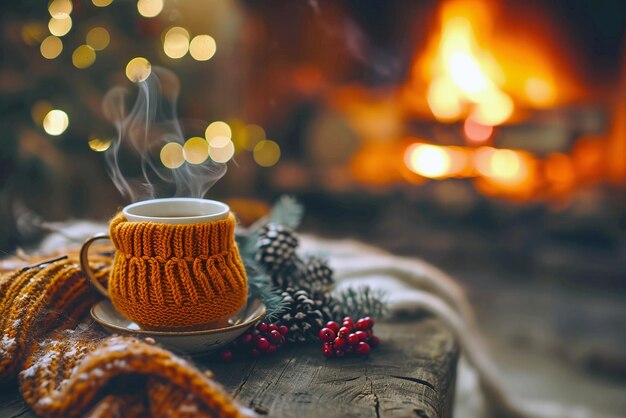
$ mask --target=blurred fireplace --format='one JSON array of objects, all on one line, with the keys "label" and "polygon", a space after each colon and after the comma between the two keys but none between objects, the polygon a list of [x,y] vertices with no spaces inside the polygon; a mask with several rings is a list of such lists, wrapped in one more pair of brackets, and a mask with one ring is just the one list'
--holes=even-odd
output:
[{"label": "blurred fireplace", "polygon": [[[305,187],[318,187],[332,191],[346,191],[356,188],[392,190],[455,179],[471,184],[480,194],[519,202],[550,201],[560,206],[567,205],[574,193],[586,187],[609,183],[622,187],[626,181],[626,138],[624,125],[625,75],[620,80],[617,71],[590,76],[583,69],[593,66],[578,49],[570,28],[535,1],[525,8],[511,1],[445,0],[437,3],[415,22],[426,27],[417,40],[404,76],[375,83],[357,78],[343,83],[340,69],[329,70],[323,65],[297,65],[290,71],[290,87],[306,100],[315,97],[315,109],[306,128],[300,132],[308,167],[295,159],[290,165],[288,153],[272,176],[272,182],[281,190],[300,190]],[[354,53],[363,53],[363,33],[347,31],[353,39],[342,52],[349,57],[337,58],[339,68],[347,66]],[[334,20],[340,20],[343,10],[334,10]],[[364,61],[376,58],[373,53],[360,57]],[[318,54],[324,48],[307,45]],[[306,37],[316,37],[307,31]]]}]

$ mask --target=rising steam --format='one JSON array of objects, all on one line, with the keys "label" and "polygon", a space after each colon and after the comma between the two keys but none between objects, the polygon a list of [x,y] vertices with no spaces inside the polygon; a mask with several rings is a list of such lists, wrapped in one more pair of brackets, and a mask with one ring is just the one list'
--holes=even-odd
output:
[{"label": "rising steam", "polygon": [[[139,91],[134,103],[128,112],[127,107],[129,91],[122,87],[115,87],[106,94],[103,101],[103,111],[106,118],[116,126],[117,134],[105,155],[109,175],[120,192],[132,201],[175,195],[178,196],[202,198],[208,191],[226,172],[226,165],[208,159],[205,163],[197,165],[186,163],[175,169],[169,169],[162,164],[159,157],[160,151],[165,144],[175,142],[183,146],[185,139],[182,126],[176,114],[177,100],[180,89],[180,82],[174,73],[163,68],[152,67],[152,72],[146,80],[138,83]],[[127,172],[122,172],[122,164]]]}]

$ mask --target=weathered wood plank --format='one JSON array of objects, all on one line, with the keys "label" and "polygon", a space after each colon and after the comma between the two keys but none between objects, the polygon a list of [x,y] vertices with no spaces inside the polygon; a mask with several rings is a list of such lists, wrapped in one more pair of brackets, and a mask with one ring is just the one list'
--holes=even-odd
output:
[{"label": "weathered wood plank", "polygon": [[[367,359],[354,357],[328,360],[321,355],[320,347],[315,344],[289,346],[272,356],[255,359],[240,359],[228,363],[212,360],[200,360],[198,364],[213,370],[216,380],[220,382],[244,405],[252,407],[259,413],[279,417],[351,417],[410,416],[436,418],[449,418],[452,414],[451,404],[453,397],[458,349],[452,336],[438,320],[428,319],[376,324],[375,330],[382,343]],[[36,416],[24,405],[16,389],[4,387],[0,392],[0,417],[32,418]]]},{"label": "weathered wood plank", "polygon": [[454,386],[458,349],[450,333],[436,319],[427,319],[420,321],[412,321],[377,324],[375,329],[382,343],[367,359],[357,358],[325,359],[316,344],[290,347],[283,354],[246,361],[235,361],[229,364],[209,362],[203,363],[213,370],[216,379],[224,384],[241,403],[273,416],[315,416],[336,417],[391,416],[451,417],[451,403]]}]

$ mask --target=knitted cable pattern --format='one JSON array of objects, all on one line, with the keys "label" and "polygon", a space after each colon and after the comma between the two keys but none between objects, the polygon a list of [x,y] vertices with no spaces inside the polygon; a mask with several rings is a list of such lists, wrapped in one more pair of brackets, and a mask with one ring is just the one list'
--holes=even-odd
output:
[{"label": "knitted cable pattern", "polygon": [[226,219],[206,223],[185,225],[167,224],[148,222],[128,222],[122,214],[118,214],[110,223],[110,236],[117,250],[108,286],[111,299],[117,310],[147,329],[175,329],[198,328],[205,324],[225,318],[235,313],[245,305],[247,296],[247,276],[234,238],[235,218],[231,212]]},{"label": "knitted cable pattern", "polygon": [[[77,417],[100,418],[115,416],[134,418],[145,417],[244,417],[242,411],[210,376],[209,372],[203,373],[192,364],[157,346],[153,342],[130,337],[108,336],[88,320],[88,310],[98,298],[81,272],[74,258],[42,266],[0,275],[0,381],[7,381],[19,376],[20,389],[26,402],[40,416],[47,418],[72,418]],[[99,281],[105,281],[110,271],[111,257],[92,257],[92,266]]]}]

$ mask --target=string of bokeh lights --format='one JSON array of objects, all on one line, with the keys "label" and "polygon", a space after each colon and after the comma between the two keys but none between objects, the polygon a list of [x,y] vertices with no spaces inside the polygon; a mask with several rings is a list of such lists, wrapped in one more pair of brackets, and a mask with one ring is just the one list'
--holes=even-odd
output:
[{"label": "string of bokeh lights", "polygon": [[[234,119],[228,122],[214,121],[207,126],[204,137],[191,137],[182,144],[171,142],[164,145],[160,152],[160,161],[166,168],[175,169],[185,164],[203,164],[209,159],[218,163],[228,163],[238,152],[250,151],[255,162],[261,167],[272,167],[279,161],[281,153],[279,143],[267,138],[263,127]],[[51,16],[46,29],[42,23],[28,22],[22,29],[22,37],[25,43],[33,46],[39,43],[40,54],[46,59],[53,60],[61,56],[64,48],[62,37],[70,33],[73,26],[71,15],[73,8],[71,0],[52,0],[47,7]],[[199,34],[192,37],[186,27],[174,26],[164,30],[162,36],[162,49],[166,56],[172,59],[180,59],[189,54],[195,61],[208,61],[217,53],[217,44],[214,38],[207,34]],[[96,26],[90,29],[85,36],[85,43],[78,46],[71,54],[72,64],[79,69],[86,69],[92,66],[96,60],[98,51],[106,50],[111,41],[109,31],[103,27]],[[52,136],[58,136],[64,133],[69,125],[69,117],[65,111],[53,107],[49,102],[39,101],[32,107],[32,117],[37,124],[41,125],[46,133]],[[151,73],[151,63],[144,57],[136,57],[127,62],[126,77],[135,84],[146,80]],[[164,0],[138,0],[136,5],[138,13],[145,18],[154,18],[162,12],[164,7]],[[112,141],[92,135],[88,142],[90,149],[96,152],[105,152],[110,146]],[[112,4],[113,0],[91,0],[95,7],[106,7]]]}]

